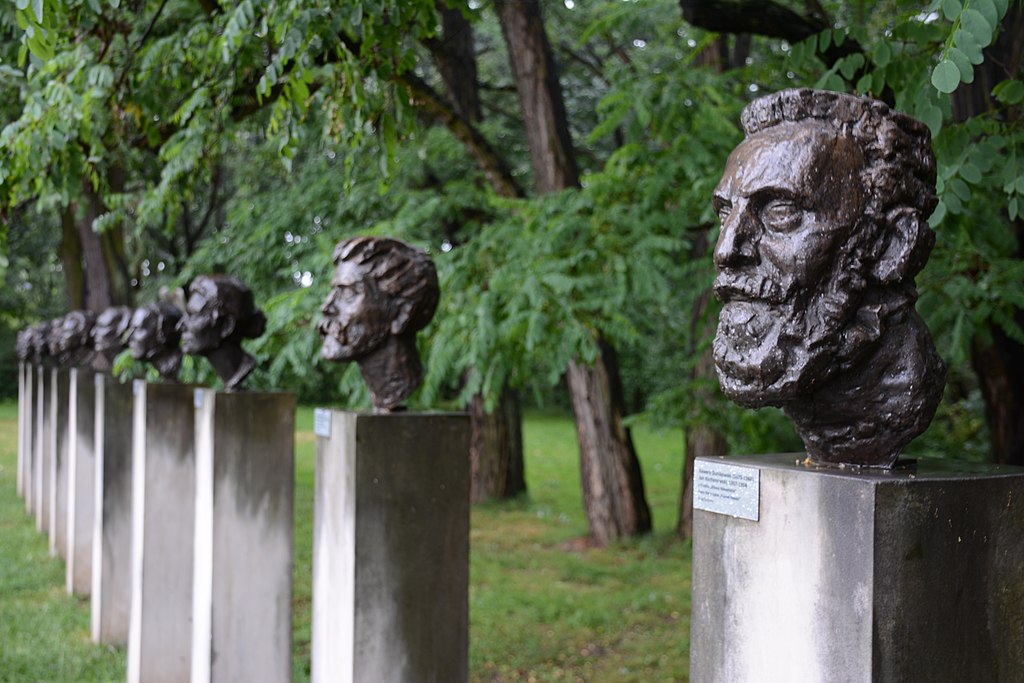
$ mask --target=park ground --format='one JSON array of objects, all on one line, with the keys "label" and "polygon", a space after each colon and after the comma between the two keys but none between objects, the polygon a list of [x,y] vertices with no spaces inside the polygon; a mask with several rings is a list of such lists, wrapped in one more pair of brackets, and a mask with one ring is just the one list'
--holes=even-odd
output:
[{"label": "park ground", "polygon": [[[470,587],[470,678],[473,683],[537,682],[560,681],[595,683],[660,683],[688,681],[691,548],[673,537],[682,458],[682,437],[678,430],[655,430],[637,424],[634,433],[654,519],[654,533],[601,550],[587,545],[574,432],[571,419],[565,415],[530,413],[523,424],[528,495],[518,500],[475,506],[472,511]],[[89,640],[88,601],[64,594],[64,563],[49,557],[45,538],[37,533],[16,492],[17,405],[0,402],[0,683],[87,683],[125,680],[124,650],[94,645]],[[309,681],[314,439],[311,408],[299,408],[296,437],[296,546],[293,639],[293,676],[295,683]]]}]

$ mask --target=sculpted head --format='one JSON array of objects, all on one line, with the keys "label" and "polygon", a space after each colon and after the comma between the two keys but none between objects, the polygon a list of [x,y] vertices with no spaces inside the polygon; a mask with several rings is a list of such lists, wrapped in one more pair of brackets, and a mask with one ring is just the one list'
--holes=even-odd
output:
[{"label": "sculpted head", "polygon": [[331,282],[331,291],[321,309],[325,318],[318,327],[324,342],[322,353],[327,360],[342,361],[357,360],[382,346],[390,336],[413,335],[429,323],[436,309],[439,294],[436,271],[428,255],[424,252],[398,240],[384,238],[358,237],[341,242],[334,251],[335,272]]},{"label": "sculpted head", "polygon": [[95,319],[95,314],[89,311],[77,310],[70,313],[51,322],[47,339],[50,355],[58,360],[60,364],[65,365],[78,364],[87,355],[91,352],[90,335]]},{"label": "sculpted head", "polygon": [[317,328],[323,340],[322,356],[331,361],[359,361],[362,374],[370,387],[375,409],[392,410],[414,391],[422,379],[422,371],[415,343],[415,334],[429,323],[437,307],[439,291],[436,269],[427,253],[398,240],[386,238],[356,237],[339,243],[334,252],[335,269],[329,294],[322,307],[323,319]]},{"label": "sculpted head", "polygon": [[18,359],[23,362],[27,362],[31,361],[32,351],[31,329],[27,327],[18,331],[16,338],[16,343],[15,348]]},{"label": "sculpted head", "polygon": [[833,92],[789,90],[755,100],[742,112],[745,139],[731,154],[712,201],[722,225],[713,256],[718,274],[713,289],[723,305],[714,346],[715,363],[724,393],[743,406],[779,405],[793,421],[813,460],[890,467],[906,444],[929,424],[941,394],[945,371],[923,322],[914,310],[914,278],[923,267],[935,240],[926,220],[935,206],[935,163],[927,127],[877,101]]},{"label": "sculpted head", "polygon": [[113,306],[107,308],[97,316],[90,335],[93,347],[97,352],[109,360],[111,360],[126,348],[126,339],[133,313],[132,309],[126,306]]},{"label": "sculpted head", "polygon": [[181,335],[182,350],[186,353],[208,357],[218,375],[229,389],[236,388],[255,367],[256,361],[241,348],[242,340],[259,337],[265,331],[266,319],[262,311],[256,308],[252,291],[235,276],[224,274],[198,275],[188,286],[185,314],[177,325]]},{"label": "sculpted head", "polygon": [[51,324],[49,320],[32,325],[28,330],[27,337],[27,342],[29,350],[29,357],[32,362],[37,365],[44,363],[50,359],[50,354],[48,341]]},{"label": "sculpted head", "polygon": [[168,302],[153,302],[137,308],[131,315],[128,325],[129,332],[127,342],[133,358],[137,360],[150,361],[157,357],[178,349],[181,335],[177,330],[177,325],[182,315],[179,309]]},{"label": "sculpted head", "polygon": [[880,334],[870,312],[858,310],[869,292],[886,289],[912,299],[913,278],[923,267],[935,239],[926,221],[936,203],[934,162],[927,127],[875,101],[832,92],[789,90],[754,101],[743,112],[742,122],[747,137],[731,154],[712,202],[723,224],[713,257],[718,271],[714,290],[724,305],[714,346],[716,364],[725,393],[744,406],[781,405],[826,379],[840,363],[851,360]]}]

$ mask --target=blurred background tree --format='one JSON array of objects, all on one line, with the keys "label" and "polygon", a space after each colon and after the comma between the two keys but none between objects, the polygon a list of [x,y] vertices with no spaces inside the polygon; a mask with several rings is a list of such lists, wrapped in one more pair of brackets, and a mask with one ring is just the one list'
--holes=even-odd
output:
[{"label": "blurred background tree", "polygon": [[[356,233],[393,235],[431,250],[444,290],[436,319],[421,339],[429,373],[416,405],[466,407],[474,414],[474,498],[516,496],[523,488],[519,403],[575,411],[590,533],[598,544],[650,529],[639,464],[628,431],[639,418],[684,427],[686,463],[681,481],[679,534],[687,536],[690,461],[700,454],[797,450],[802,446],[776,410],[744,411],[721,399],[707,353],[716,318],[709,250],[718,233],[709,198],[730,150],[739,142],[738,113],[750,98],[786,87],[813,86],[873,95],[926,122],[935,136],[941,202],[932,219],[939,241],[920,281],[920,306],[951,369],[946,396],[934,423],[910,452],[1024,464],[1024,368],[1013,360],[1022,357],[1024,158],[1022,58],[1024,9],[1010,0],[907,2],[616,0],[526,2],[441,0],[259,1],[18,0],[0,8],[0,271],[5,279],[0,319],[4,377],[13,377],[13,330],[69,309],[149,300],[204,271],[231,270],[251,285],[269,318],[267,334],[250,346],[262,361],[255,385],[293,388],[304,402],[367,405],[357,372],[321,362],[315,327],[331,273],[329,255],[335,242]],[[192,367],[196,379],[212,379],[203,362]]]}]

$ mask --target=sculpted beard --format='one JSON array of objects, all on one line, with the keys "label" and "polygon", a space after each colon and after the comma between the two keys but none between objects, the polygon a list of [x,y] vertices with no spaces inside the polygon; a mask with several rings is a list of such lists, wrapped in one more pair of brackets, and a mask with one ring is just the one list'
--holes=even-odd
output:
[{"label": "sculpted beard", "polygon": [[[763,275],[738,275],[724,271],[716,277],[714,289],[724,302],[713,346],[714,359],[723,392],[737,404],[754,408],[766,405],[782,406],[797,394],[807,392],[811,377],[821,381],[830,375],[847,328],[864,287],[863,265],[857,249],[843,251],[834,261],[834,266],[821,280],[824,291],[799,289],[793,282],[782,286]],[[859,225],[854,232],[866,227]]]}]

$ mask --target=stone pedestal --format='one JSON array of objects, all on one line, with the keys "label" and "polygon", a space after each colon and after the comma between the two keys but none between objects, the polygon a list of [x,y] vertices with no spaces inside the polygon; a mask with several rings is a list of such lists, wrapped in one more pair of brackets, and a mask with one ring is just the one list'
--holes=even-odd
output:
[{"label": "stone pedestal", "polygon": [[95,382],[93,373],[87,370],[72,369],[70,373],[69,402],[68,487],[67,531],[66,588],[68,593],[87,596],[91,590],[92,574],[92,555],[95,500]]},{"label": "stone pedestal", "polygon": [[228,393],[198,388],[195,392],[196,418],[196,471],[195,554],[191,683],[251,681],[286,682],[291,680],[291,621],[293,541],[295,396],[291,394],[246,392]]},{"label": "stone pedestal", "polygon": [[19,492],[23,497],[26,513],[33,514],[33,499],[35,490],[34,479],[35,444],[36,420],[35,379],[34,366],[29,363],[23,363],[19,396],[19,473],[20,477]]},{"label": "stone pedestal", "polygon": [[316,683],[360,683],[364,681],[464,683],[468,676],[469,420],[465,415],[395,413],[378,415],[318,410],[314,529],[312,680]]},{"label": "stone pedestal", "polygon": [[95,396],[95,491],[97,506],[94,518],[91,605],[91,633],[93,642],[120,646],[127,645],[131,594],[132,419],[132,385],[120,383],[110,375],[98,374],[94,376]]},{"label": "stone pedestal", "polygon": [[130,615],[127,668],[129,683],[172,683],[188,680],[191,654],[193,546],[196,480],[193,387],[179,384],[153,383],[137,380],[133,384],[132,480],[132,602]]},{"label": "stone pedestal", "polygon": [[51,429],[51,385],[49,368],[41,365],[36,367],[36,418],[34,443],[35,447],[34,480],[34,509],[37,531],[48,534],[50,528],[51,482],[52,471],[51,452],[53,440]]},{"label": "stone pedestal", "polygon": [[[887,473],[819,469],[796,464],[803,456],[780,455],[721,459],[701,458],[696,468],[694,526],[690,680],[696,683],[736,683],[772,681],[815,681],[933,683],[1024,681],[1024,469],[930,460]],[[722,505],[739,515],[757,480],[760,494],[752,520],[695,508]],[[714,473],[722,462],[742,468],[733,473]]]},{"label": "stone pedestal", "polygon": [[24,488],[26,457],[26,431],[25,427],[26,413],[26,395],[27,365],[19,360],[18,367],[18,417],[16,491],[19,496],[25,496]]},{"label": "stone pedestal", "polygon": [[62,368],[54,368],[50,372],[52,398],[50,406],[51,410],[51,464],[49,538],[51,556],[57,556],[66,559],[68,551],[68,475],[70,380],[70,370]]}]

